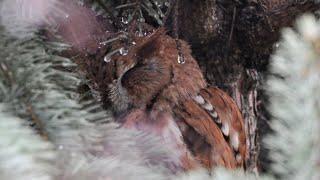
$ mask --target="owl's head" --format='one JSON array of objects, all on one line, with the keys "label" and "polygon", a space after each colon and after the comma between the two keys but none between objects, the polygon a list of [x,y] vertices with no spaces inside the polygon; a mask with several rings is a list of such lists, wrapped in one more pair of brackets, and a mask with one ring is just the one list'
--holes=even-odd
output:
[{"label": "owl's head", "polygon": [[[201,88],[205,86],[205,82],[198,64],[192,56],[191,51],[187,43],[183,41],[174,39],[166,35],[164,29],[159,29],[150,35],[145,37],[133,37],[134,45],[127,47],[122,43],[114,44],[110,54],[106,55],[107,59],[106,66],[113,67],[114,77],[109,83],[109,98],[116,110],[124,111],[130,107],[141,108],[152,108],[154,103],[162,98],[168,98],[175,102],[185,99],[192,96]],[[111,53],[112,58],[108,59]],[[125,47],[125,53],[122,53]],[[181,58],[185,59],[182,62]]]},{"label": "owl's head", "polygon": [[[159,41],[157,41],[160,37],[165,35],[165,31],[162,27],[149,35],[141,37],[134,34],[122,34],[114,39],[119,41],[112,42],[111,41],[112,45],[109,51],[105,55],[103,59],[107,66],[113,66],[114,70],[114,81],[122,76],[129,70],[136,66],[147,64],[157,58],[157,53],[159,50],[160,44],[159,46]],[[161,61],[159,58],[159,64]]]},{"label": "owl's head", "polygon": [[165,32],[163,29],[159,29],[148,36],[143,37],[135,36],[131,36],[129,43],[118,41],[117,43],[113,43],[112,49],[104,57],[105,62],[107,67],[113,67],[107,69],[112,69],[113,73],[112,79],[108,83],[109,99],[116,111],[122,112],[130,107],[137,107],[139,108],[147,106],[148,102],[168,83],[170,79],[170,64],[168,60],[159,55],[162,46],[161,37],[165,36]]}]

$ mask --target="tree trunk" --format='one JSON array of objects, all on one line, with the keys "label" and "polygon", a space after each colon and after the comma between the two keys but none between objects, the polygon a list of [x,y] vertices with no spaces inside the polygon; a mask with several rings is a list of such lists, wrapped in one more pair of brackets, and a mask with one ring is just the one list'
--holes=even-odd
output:
[{"label": "tree trunk", "polygon": [[268,169],[269,161],[266,157],[267,151],[261,143],[261,137],[270,132],[270,128],[268,124],[270,116],[266,109],[268,98],[262,88],[267,75],[270,54],[274,51],[275,47],[274,45],[279,38],[281,28],[292,25],[296,17],[305,12],[312,12],[320,7],[313,2],[305,1],[301,2],[286,0],[263,0],[259,1],[253,0],[228,1],[218,0],[206,0],[202,1],[190,0],[179,1],[177,27],[172,28],[178,29],[179,37],[189,42],[193,48],[193,53],[206,76],[209,83],[225,90],[232,96],[242,111],[245,121],[247,136],[247,142],[249,149],[249,158],[247,162],[247,169],[254,172],[263,171]]}]

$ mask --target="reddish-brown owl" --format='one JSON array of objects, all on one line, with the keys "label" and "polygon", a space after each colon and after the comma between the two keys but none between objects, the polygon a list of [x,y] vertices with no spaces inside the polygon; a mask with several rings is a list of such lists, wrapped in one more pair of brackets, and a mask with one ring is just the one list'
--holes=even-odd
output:
[{"label": "reddish-brown owl", "polygon": [[122,123],[126,127],[156,133],[162,137],[164,141],[168,142],[174,146],[180,153],[181,157],[182,167],[186,170],[202,166],[209,168],[220,166],[230,168],[243,167],[246,159],[246,141],[245,130],[242,116],[237,106],[230,96],[218,88],[208,86],[197,63],[193,58],[189,46],[183,41],[178,41],[181,45],[181,50],[177,49],[176,40],[166,35],[163,30],[159,30],[149,36],[142,38],[135,38],[136,44],[128,49],[128,54],[122,55],[114,55],[109,63],[114,63],[116,70],[115,80],[110,84],[108,89],[109,93],[108,97],[112,103],[117,121]]},{"label": "reddish-brown owl", "polygon": [[[109,101],[114,112],[116,120],[125,127],[154,133],[163,138],[164,144],[172,146],[179,153],[180,167],[185,170],[201,167],[211,168],[221,166],[229,168],[244,167],[247,153],[245,129],[242,116],[237,106],[230,96],[218,88],[210,87],[206,82],[196,61],[192,56],[190,49],[186,42],[174,39],[169,36],[161,29],[146,37],[132,37],[133,44],[128,47],[128,43],[117,42],[111,45],[111,54],[105,55],[110,51],[100,43],[105,36],[105,32],[92,13],[86,13],[86,9],[80,8],[79,12],[69,16],[68,20],[63,20],[60,24],[58,32],[69,44],[73,45],[76,56],[75,60],[84,69],[91,81],[93,89],[101,93],[102,101]],[[114,53],[117,49],[121,53]]]}]

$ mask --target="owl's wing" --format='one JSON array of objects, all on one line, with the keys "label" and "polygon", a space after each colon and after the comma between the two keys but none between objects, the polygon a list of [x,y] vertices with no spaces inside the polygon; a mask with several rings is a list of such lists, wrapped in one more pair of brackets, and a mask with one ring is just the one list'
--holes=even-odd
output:
[{"label": "owl's wing", "polygon": [[173,109],[176,115],[176,120],[182,132],[183,137],[189,149],[198,160],[208,168],[219,166],[223,166],[229,168],[243,167],[246,155],[246,143],[245,132],[243,123],[243,119],[239,110],[234,101],[225,93],[217,88],[208,88],[202,90],[194,99],[181,102],[181,107]]},{"label": "owl's wing", "polygon": [[[223,133],[226,140],[228,140],[230,145],[235,153],[238,165],[244,165],[246,158],[247,149],[246,146],[246,136],[244,124],[244,120],[240,111],[237,105],[229,95],[223,91],[219,89],[214,87],[204,89],[198,94],[204,98],[207,104],[202,105],[215,121]],[[212,105],[212,110],[205,105],[210,104]]]}]

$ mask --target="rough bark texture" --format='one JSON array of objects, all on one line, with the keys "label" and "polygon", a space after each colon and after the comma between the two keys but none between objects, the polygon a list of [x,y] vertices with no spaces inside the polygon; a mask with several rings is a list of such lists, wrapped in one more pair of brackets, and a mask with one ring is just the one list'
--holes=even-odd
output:
[{"label": "rough bark texture", "polygon": [[207,79],[210,83],[226,90],[235,99],[243,114],[247,130],[248,142],[249,150],[248,169],[255,172],[267,170],[269,161],[266,157],[267,151],[260,142],[262,137],[267,133],[271,133],[268,124],[270,116],[266,109],[267,101],[267,97],[262,88],[265,78],[268,73],[269,58],[275,47],[274,44],[279,38],[281,28],[289,26],[293,24],[296,17],[306,12],[312,12],[318,9],[319,5],[309,1],[271,0],[246,0],[234,1],[212,0],[197,1],[195,0],[180,1],[178,24],[179,37],[188,41],[192,46],[194,55],[205,73]]}]

